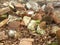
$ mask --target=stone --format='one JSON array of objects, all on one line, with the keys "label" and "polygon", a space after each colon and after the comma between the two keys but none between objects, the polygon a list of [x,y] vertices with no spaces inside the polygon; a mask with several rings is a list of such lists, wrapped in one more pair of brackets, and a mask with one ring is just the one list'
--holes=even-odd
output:
[{"label": "stone", "polygon": [[25,16],[23,17],[23,21],[25,24],[27,26],[31,19],[31,17]]},{"label": "stone", "polygon": [[42,8],[43,12],[46,6],[45,4],[40,8]]},{"label": "stone", "polygon": [[27,27],[28,29],[35,30],[36,25],[36,21],[35,20],[31,20],[28,26]]},{"label": "stone", "polygon": [[0,43],[0,45],[5,45],[2,43]]},{"label": "stone", "polygon": [[51,32],[56,34],[56,30],[57,32],[60,28],[57,26],[53,26],[51,31],[53,31]]},{"label": "stone", "polygon": [[[44,9],[45,13],[47,13],[47,14],[49,13],[49,14],[52,13],[54,9],[53,4],[52,3],[49,3],[45,6],[45,9]],[[50,12],[50,13],[49,12]]]},{"label": "stone", "polygon": [[56,2],[52,4],[55,6],[53,7],[60,7],[60,2]]},{"label": "stone", "polygon": [[8,35],[10,37],[15,37],[16,31],[12,30],[9,30]]},{"label": "stone", "polygon": [[39,6],[36,2],[30,1],[26,3],[26,7],[29,9],[33,9],[34,11],[38,11],[40,7]]},{"label": "stone", "polygon": [[46,28],[46,22],[44,21],[39,24],[40,28],[43,28],[41,29]]},{"label": "stone", "polygon": [[26,3],[30,0],[18,0],[22,3]]},{"label": "stone", "polygon": [[6,2],[2,4],[5,6],[8,6],[8,3],[10,2]]},{"label": "stone", "polygon": [[14,22],[10,22],[8,25],[8,27],[12,28],[10,29],[15,29],[19,27],[20,25],[20,21],[12,21]]},{"label": "stone", "polygon": [[42,14],[35,14],[32,18],[35,20],[40,20],[41,22],[42,18]]},{"label": "stone", "polygon": [[24,8],[24,5],[20,3],[16,3],[14,6],[17,8]]},{"label": "stone", "polygon": [[58,45],[60,45],[60,28],[56,33],[57,38],[58,42]]},{"label": "stone", "polygon": [[18,17],[10,15],[8,17],[9,22],[8,20],[7,24],[10,22],[12,22],[16,20],[21,20],[23,18],[19,17]]},{"label": "stone", "polygon": [[20,21],[20,25],[26,26],[25,25],[24,21]]},{"label": "stone", "polygon": [[31,43],[35,40],[34,39],[28,38],[25,38],[21,39],[21,40],[19,44],[20,45],[28,45],[26,44],[31,45],[33,44]]},{"label": "stone", "polygon": [[33,15],[34,13],[34,11],[29,11],[27,12],[29,15]]},{"label": "stone", "polygon": [[44,30],[38,26],[37,27],[37,32],[36,30],[37,33],[42,35],[46,34],[45,30]]},{"label": "stone", "polygon": [[8,37],[5,33],[5,31],[1,31],[0,34],[0,40],[4,40],[8,38]]},{"label": "stone", "polygon": [[55,23],[60,24],[60,12],[58,11],[56,11],[55,10],[54,15],[52,15],[53,20],[54,18]]},{"label": "stone", "polygon": [[8,7],[3,7],[5,8],[1,8],[0,11],[0,15],[2,15],[12,10]]}]

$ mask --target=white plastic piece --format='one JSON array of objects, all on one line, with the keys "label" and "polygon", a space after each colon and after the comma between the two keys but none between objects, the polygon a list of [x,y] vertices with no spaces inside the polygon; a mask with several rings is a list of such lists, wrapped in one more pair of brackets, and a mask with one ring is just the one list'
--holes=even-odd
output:
[{"label": "white plastic piece", "polygon": [[18,17],[10,15],[8,17],[9,22],[8,20],[7,25],[8,23],[13,21],[23,19],[20,17]]}]

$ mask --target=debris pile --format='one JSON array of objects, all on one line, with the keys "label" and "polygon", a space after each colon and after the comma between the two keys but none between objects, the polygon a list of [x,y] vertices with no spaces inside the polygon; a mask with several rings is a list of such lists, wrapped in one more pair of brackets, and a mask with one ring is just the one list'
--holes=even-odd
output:
[{"label": "debris pile", "polygon": [[42,6],[36,2],[30,1],[29,1],[25,3],[21,2],[23,3],[19,2],[15,1],[16,2],[10,1],[12,2],[7,2],[2,4],[2,6],[6,6],[2,8],[0,8],[0,20],[1,18],[0,23],[0,41],[1,45],[52,45],[56,44],[57,45],[57,41],[58,43],[57,38],[58,36],[59,38],[59,31],[56,35],[56,32],[60,30],[60,15],[59,11],[56,11],[55,9],[55,5],[52,3],[42,4]]}]

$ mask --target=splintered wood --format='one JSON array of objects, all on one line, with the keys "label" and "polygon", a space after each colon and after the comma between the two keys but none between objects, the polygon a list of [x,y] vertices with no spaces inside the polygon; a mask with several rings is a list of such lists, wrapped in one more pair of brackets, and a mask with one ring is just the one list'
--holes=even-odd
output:
[{"label": "splintered wood", "polygon": [[4,26],[7,22],[8,20],[9,19],[5,19],[1,22],[0,23],[0,27]]}]

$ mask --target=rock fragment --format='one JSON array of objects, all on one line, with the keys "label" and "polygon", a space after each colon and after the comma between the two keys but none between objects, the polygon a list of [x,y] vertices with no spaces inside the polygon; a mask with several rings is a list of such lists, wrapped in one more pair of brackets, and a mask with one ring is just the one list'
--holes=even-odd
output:
[{"label": "rock fragment", "polygon": [[27,26],[31,19],[31,17],[25,16],[24,15],[23,20],[24,22],[26,26]]},{"label": "rock fragment", "polygon": [[5,45],[2,43],[0,43],[0,45]]},{"label": "rock fragment", "polygon": [[41,22],[42,18],[42,15],[40,14],[35,14],[32,18],[35,20],[40,20]]},{"label": "rock fragment", "polygon": [[57,26],[53,26],[52,29],[52,33],[55,33],[56,35],[56,30],[57,32],[60,28]]},{"label": "rock fragment", "polygon": [[6,7],[1,9],[0,10],[0,15],[2,15],[12,10],[8,7]]},{"label": "rock fragment", "polygon": [[28,26],[27,27],[28,29],[35,30],[36,25],[36,21],[35,20],[31,20]]},{"label": "rock fragment", "polygon": [[34,14],[34,11],[28,11],[27,14],[32,15]]},{"label": "rock fragment", "polygon": [[40,7],[39,6],[36,2],[30,1],[26,3],[26,7],[29,9],[33,9],[34,11],[38,11]]},{"label": "rock fragment", "polygon": [[60,15],[59,11],[55,11],[54,14],[53,16],[52,14],[52,17],[56,23],[56,24],[60,24]]},{"label": "rock fragment", "polygon": [[57,38],[58,42],[58,45],[60,45],[60,28],[56,33]]},{"label": "rock fragment", "polygon": [[8,38],[8,37],[5,33],[5,31],[1,31],[3,32],[0,32],[0,40],[4,40]]},{"label": "rock fragment", "polygon": [[10,22],[8,25],[11,29],[15,29],[19,27],[20,25],[20,21],[12,21],[14,22]]},{"label": "rock fragment", "polygon": [[40,28],[44,29],[45,27],[46,29],[46,22],[44,21],[39,24]]},{"label": "rock fragment", "polygon": [[19,17],[18,17],[10,15],[8,17],[9,22],[8,20],[7,24],[10,22],[12,22],[16,20],[21,20],[23,18]]},{"label": "rock fragment", "polygon": [[25,38],[21,39],[21,40],[19,44],[20,45],[28,45],[26,44],[31,45],[33,44],[31,43],[35,40],[33,39],[28,38]]},{"label": "rock fragment", "polygon": [[44,30],[38,26],[36,31],[37,33],[42,35],[46,34],[45,30]]}]

